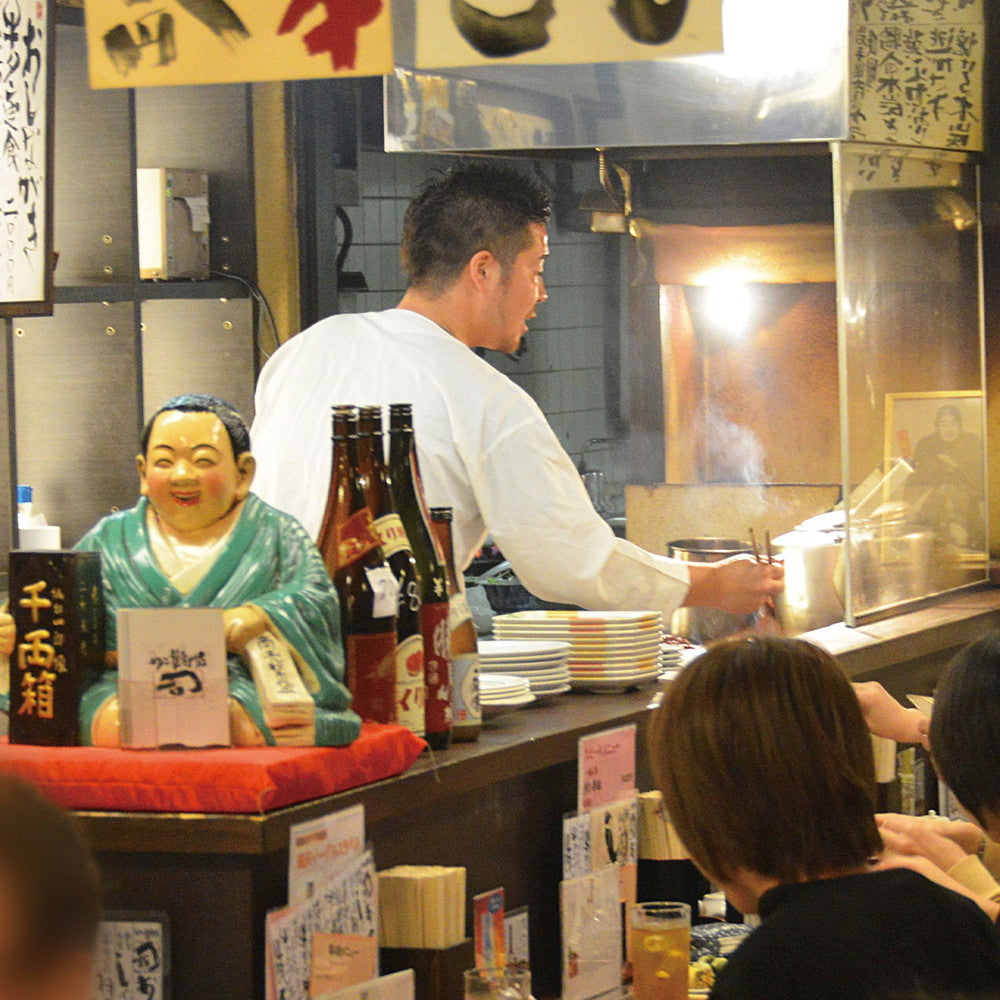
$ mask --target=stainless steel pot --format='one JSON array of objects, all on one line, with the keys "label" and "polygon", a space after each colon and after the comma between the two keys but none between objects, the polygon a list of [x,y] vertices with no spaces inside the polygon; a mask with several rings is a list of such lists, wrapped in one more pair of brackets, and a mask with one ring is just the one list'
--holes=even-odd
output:
[{"label": "stainless steel pot", "polygon": [[794,530],[775,539],[773,543],[776,554],[782,558],[785,570],[785,589],[775,599],[776,615],[785,632],[794,635],[843,621],[844,615],[843,603],[834,584],[842,547],[842,534],[823,531]]},{"label": "stainless steel pot", "polygon": [[[742,616],[712,608],[694,607],[682,607],[675,612],[671,621],[671,631],[694,642],[703,644],[727,637],[751,627],[755,616]],[[716,562],[741,554],[749,554],[752,550],[748,543],[737,539],[725,538],[689,538],[668,542],[667,551],[669,557],[688,562]]]}]

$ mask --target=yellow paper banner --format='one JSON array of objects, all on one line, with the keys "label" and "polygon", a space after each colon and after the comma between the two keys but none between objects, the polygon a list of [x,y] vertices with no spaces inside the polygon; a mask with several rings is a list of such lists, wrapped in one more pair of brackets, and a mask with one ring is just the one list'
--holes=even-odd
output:
[{"label": "yellow paper banner", "polygon": [[91,86],[103,88],[300,79],[336,76],[382,75],[393,70],[390,0],[165,0],[156,4],[139,3],[134,0],[86,0],[86,18]]},{"label": "yellow paper banner", "polygon": [[723,51],[722,0],[533,0],[416,0],[417,66],[424,69],[510,63],[594,63],[661,59]]}]

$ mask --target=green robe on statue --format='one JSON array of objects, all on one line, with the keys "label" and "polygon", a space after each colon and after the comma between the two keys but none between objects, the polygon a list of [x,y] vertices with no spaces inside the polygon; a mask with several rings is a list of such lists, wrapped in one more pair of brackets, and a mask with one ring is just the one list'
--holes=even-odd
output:
[{"label": "green robe on statue", "polygon": [[[206,576],[186,595],[179,592],[162,573],[152,548],[147,529],[148,501],[144,496],[134,508],[105,517],[76,545],[76,550],[100,552],[107,614],[107,649],[117,651],[116,612],[119,608],[176,607],[232,609],[250,603],[263,610],[307,667],[303,679],[316,704],[316,746],[344,746],[354,741],[360,733],[360,718],[350,709],[351,695],[342,682],[344,671],[338,598],[315,544],[295,519],[274,509],[250,493],[227,544]],[[264,722],[262,708],[250,672],[239,655],[228,655],[229,694],[245,708],[271,746],[276,742]],[[90,743],[93,719],[102,704],[117,693],[117,670],[108,670],[85,692],[81,705],[81,740]]]}]

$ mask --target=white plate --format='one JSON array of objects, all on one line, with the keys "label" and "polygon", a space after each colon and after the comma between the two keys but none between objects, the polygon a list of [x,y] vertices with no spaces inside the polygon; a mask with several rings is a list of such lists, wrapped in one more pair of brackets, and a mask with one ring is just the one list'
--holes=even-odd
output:
[{"label": "white plate", "polygon": [[492,658],[496,657],[520,659],[526,657],[549,657],[567,652],[570,644],[561,641],[483,640],[478,643],[478,650],[481,658]]},{"label": "white plate", "polygon": [[482,713],[485,718],[489,718],[515,711],[534,703],[536,699],[535,695],[529,694],[516,699],[509,699],[497,702],[481,702]]},{"label": "white plate", "polygon": [[496,672],[506,672],[506,668],[510,667],[512,673],[534,670],[544,670],[557,669],[566,664],[566,656],[561,656],[557,658],[544,660],[534,660],[486,659],[480,661],[481,667]]},{"label": "white plate", "polygon": [[554,689],[534,691],[536,702],[543,703],[553,700],[560,696],[570,692],[572,689],[570,683]]},{"label": "white plate", "polygon": [[510,676],[525,677],[531,678],[563,675],[569,673],[569,668],[565,661],[543,669],[537,669],[528,667],[518,668],[508,665],[502,667],[498,666],[495,668],[490,665],[481,665],[481,672],[487,674],[505,674]]},{"label": "white plate", "polygon": [[658,673],[653,673],[652,675],[644,676],[630,681],[619,679],[572,679],[571,685],[574,690],[587,690],[611,692],[622,692],[634,687],[644,686],[654,682],[658,679]]},{"label": "white plate", "polygon": [[539,623],[548,622],[573,623],[574,626],[582,624],[625,624],[644,623],[650,621],[662,621],[662,613],[654,611],[633,612],[629,611],[568,611],[542,610],[540,611],[524,611],[498,616],[494,621],[499,622]]}]

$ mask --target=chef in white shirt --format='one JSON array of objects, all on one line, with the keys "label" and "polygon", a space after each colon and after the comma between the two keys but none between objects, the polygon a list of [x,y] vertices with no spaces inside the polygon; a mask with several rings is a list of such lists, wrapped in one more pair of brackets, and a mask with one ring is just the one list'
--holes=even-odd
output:
[{"label": "chef in white shirt", "polygon": [[661,610],[667,617],[681,604],[710,606],[750,614],[782,588],[782,568],[741,557],[714,564],[686,563],[655,555],[617,537],[593,508],[576,468],[530,395],[474,353],[474,347],[507,353],[516,351],[538,304],[547,299],[542,274],[547,254],[548,195],[536,180],[509,166],[486,161],[461,163],[430,181],[407,209],[401,252],[409,287],[396,310],[326,317],[282,346],[266,364],[258,382],[253,437],[258,467],[255,490],[266,502],[295,516],[316,538],[326,504],[331,468],[331,406],[412,402],[418,455],[428,504],[454,508],[455,559],[465,568],[490,533],[524,585],[538,598],[599,610]]}]

